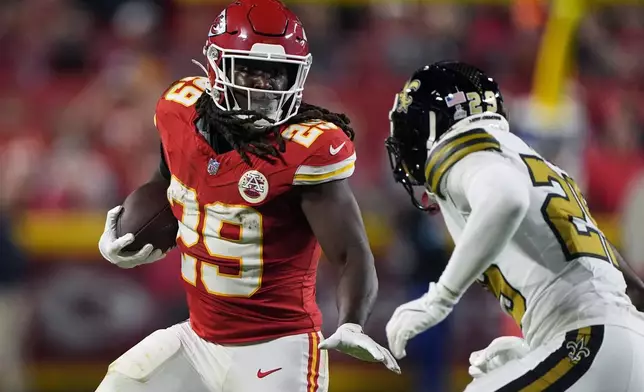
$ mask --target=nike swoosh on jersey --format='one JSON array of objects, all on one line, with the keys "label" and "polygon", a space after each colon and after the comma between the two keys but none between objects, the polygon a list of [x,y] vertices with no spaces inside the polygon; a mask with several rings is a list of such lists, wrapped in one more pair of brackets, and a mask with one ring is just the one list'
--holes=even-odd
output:
[{"label": "nike swoosh on jersey", "polygon": [[336,155],[344,146],[346,142],[342,142],[337,148],[334,148],[331,144],[329,150],[329,151],[331,155]]},{"label": "nike swoosh on jersey", "polygon": [[274,369],[264,372],[263,373],[261,369],[258,369],[257,376],[260,379],[272,374],[282,369],[283,368],[277,368],[275,369]]}]

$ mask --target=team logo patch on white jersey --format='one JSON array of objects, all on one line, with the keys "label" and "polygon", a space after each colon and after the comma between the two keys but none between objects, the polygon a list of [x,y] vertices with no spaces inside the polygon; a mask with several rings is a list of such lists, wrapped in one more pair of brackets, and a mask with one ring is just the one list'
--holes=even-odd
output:
[{"label": "team logo patch on white jersey", "polygon": [[255,170],[251,170],[244,173],[239,180],[238,185],[239,192],[243,199],[250,203],[259,203],[266,199],[268,193],[269,187],[267,179],[263,174]]},{"label": "team logo patch on white jersey", "polygon": [[569,350],[568,357],[573,364],[575,364],[579,362],[583,359],[590,356],[591,354],[590,350],[587,348],[583,339],[580,339],[574,342],[570,341],[566,342],[566,348]]}]

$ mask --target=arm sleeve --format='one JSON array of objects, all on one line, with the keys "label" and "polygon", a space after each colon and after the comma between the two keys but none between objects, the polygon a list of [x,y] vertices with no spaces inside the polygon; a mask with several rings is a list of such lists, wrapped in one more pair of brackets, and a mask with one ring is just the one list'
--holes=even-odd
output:
[{"label": "arm sleeve", "polygon": [[163,147],[163,143],[160,143],[160,158],[159,171],[164,178],[168,180],[172,179],[171,178],[171,174],[169,168],[167,164]]},{"label": "arm sleeve", "polygon": [[492,152],[478,152],[464,158],[455,164],[445,182],[444,192],[449,196],[459,209],[470,211],[470,215],[448,264],[439,281],[443,285],[458,296],[462,295],[467,289],[494,261],[508,244],[526,215],[529,205],[529,193],[530,185],[526,176],[499,154]]}]

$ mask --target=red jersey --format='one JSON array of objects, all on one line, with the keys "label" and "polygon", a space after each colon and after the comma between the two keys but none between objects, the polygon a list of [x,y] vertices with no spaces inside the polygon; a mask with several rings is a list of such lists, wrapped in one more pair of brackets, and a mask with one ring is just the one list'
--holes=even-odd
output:
[{"label": "red jersey", "polygon": [[169,88],[157,104],[155,122],[163,143],[166,161],[172,175],[168,193],[173,212],[179,221],[178,246],[182,254],[182,276],[185,283],[192,327],[199,336],[209,341],[225,344],[259,341],[288,335],[320,331],[321,315],[315,299],[316,272],[321,250],[301,208],[298,186],[312,185],[349,177],[353,173],[356,156],[353,144],[341,129],[333,124],[317,121],[282,127],[282,135],[286,142],[286,150],[282,155],[283,161],[267,162],[249,153],[251,165],[247,165],[235,150],[218,155],[194,126],[196,114],[194,104],[205,88],[206,78],[188,77]]}]

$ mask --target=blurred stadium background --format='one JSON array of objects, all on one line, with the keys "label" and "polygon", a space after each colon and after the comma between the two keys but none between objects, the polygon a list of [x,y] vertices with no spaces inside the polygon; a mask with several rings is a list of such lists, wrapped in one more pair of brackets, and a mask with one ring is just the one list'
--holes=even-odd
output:
[{"label": "blurred stadium background", "polygon": [[[187,318],[180,281],[178,254],[146,267],[122,271],[101,259],[96,244],[102,230],[105,212],[146,179],[158,163],[158,140],[152,121],[154,104],[162,91],[175,79],[201,73],[189,60],[198,58],[210,23],[223,3],[199,0],[1,0],[0,13],[0,392],[94,391],[109,362],[152,331]],[[447,58],[471,61],[496,77],[505,93],[514,130],[578,179],[602,228],[644,275],[644,1],[523,0],[415,1],[321,0],[289,3],[304,22],[315,59],[305,94],[308,101],[347,113],[356,125],[359,162],[352,184],[363,210],[380,275],[380,297],[367,329],[384,344],[384,325],[396,305],[425,291],[427,282],[439,276],[452,248],[440,217],[418,214],[392,180],[383,147],[392,98],[411,71],[425,63]],[[468,383],[467,360],[470,352],[484,347],[497,335],[517,333],[491,296],[474,287],[447,321],[413,341],[409,357],[402,362],[404,374],[397,377],[380,366],[362,364],[341,355],[331,357],[331,390],[335,392],[459,391]],[[335,328],[334,280],[323,267],[319,278],[319,302],[325,314],[325,332]]]}]

